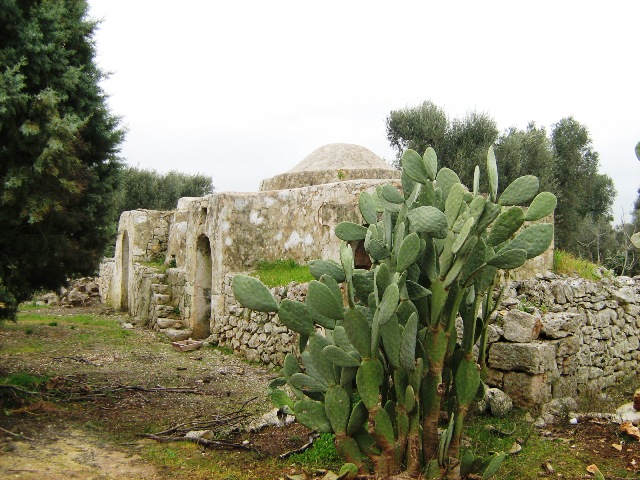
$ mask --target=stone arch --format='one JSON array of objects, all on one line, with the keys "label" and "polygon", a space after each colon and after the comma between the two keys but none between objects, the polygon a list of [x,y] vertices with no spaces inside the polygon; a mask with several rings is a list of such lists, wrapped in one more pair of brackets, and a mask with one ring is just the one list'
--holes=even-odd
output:
[{"label": "stone arch", "polygon": [[124,311],[129,311],[129,281],[131,260],[130,255],[130,244],[128,232],[126,229],[122,234],[121,253],[121,269],[120,292],[120,309]]},{"label": "stone arch", "polygon": [[211,309],[212,271],[212,261],[211,248],[209,238],[205,235],[201,235],[198,239],[196,245],[196,254],[193,305],[193,313],[191,325],[193,338],[207,338],[210,334]]}]

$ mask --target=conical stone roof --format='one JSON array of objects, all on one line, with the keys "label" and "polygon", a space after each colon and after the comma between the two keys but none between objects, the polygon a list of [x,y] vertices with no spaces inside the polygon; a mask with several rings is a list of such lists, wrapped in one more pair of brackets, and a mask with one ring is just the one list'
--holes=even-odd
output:
[{"label": "conical stone roof", "polygon": [[359,145],[338,143],[325,145],[315,150],[287,172],[262,181],[260,191],[287,189],[359,179],[391,179],[400,178],[400,172],[389,165],[381,158],[366,148]]}]

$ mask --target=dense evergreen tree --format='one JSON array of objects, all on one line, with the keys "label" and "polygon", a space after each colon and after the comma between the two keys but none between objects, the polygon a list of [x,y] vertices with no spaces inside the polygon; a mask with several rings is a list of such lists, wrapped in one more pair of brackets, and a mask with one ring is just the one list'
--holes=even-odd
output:
[{"label": "dense evergreen tree", "polygon": [[120,167],[116,154],[123,137],[118,118],[108,111],[105,94],[98,85],[103,75],[94,62],[95,50],[92,36],[97,24],[87,18],[88,3],[82,0],[1,0],[0,7],[0,282],[0,316],[11,316],[15,302],[27,298],[34,289],[60,287],[70,275],[94,273],[105,244],[111,240],[114,211],[113,193]]}]

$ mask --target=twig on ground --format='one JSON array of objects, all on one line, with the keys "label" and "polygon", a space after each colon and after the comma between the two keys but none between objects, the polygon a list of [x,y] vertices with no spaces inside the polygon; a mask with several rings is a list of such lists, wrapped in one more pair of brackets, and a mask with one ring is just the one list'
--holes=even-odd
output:
[{"label": "twig on ground", "polygon": [[216,440],[209,440],[200,438],[184,437],[172,437],[160,436],[149,434],[141,434],[143,437],[163,442],[174,442],[185,441],[195,443],[205,447],[214,448],[233,449],[237,449],[249,451],[253,451],[259,453],[259,451],[253,447],[247,445]]},{"label": "twig on ground", "polygon": [[54,360],[58,360],[69,359],[77,362],[86,364],[97,367],[100,366],[100,365],[90,361],[82,357],[76,356],[61,356],[59,357],[53,357]]},{"label": "twig on ground", "polygon": [[1,427],[0,426],[0,431],[1,431],[15,438],[28,440],[29,441],[35,441],[35,440],[26,436],[22,434],[18,434],[5,429]]},{"label": "twig on ground", "polygon": [[0,388],[4,388],[7,389],[12,390],[14,394],[17,392],[25,393],[31,395],[32,395],[36,396],[40,394],[37,392],[30,391],[20,387],[10,384],[0,384]]},{"label": "twig on ground", "polygon": [[302,446],[298,448],[284,453],[280,455],[279,456],[280,459],[285,459],[291,456],[296,454],[301,453],[312,447],[315,440],[315,439],[319,438],[319,434],[314,434],[309,436],[309,440],[308,443],[307,443]]}]

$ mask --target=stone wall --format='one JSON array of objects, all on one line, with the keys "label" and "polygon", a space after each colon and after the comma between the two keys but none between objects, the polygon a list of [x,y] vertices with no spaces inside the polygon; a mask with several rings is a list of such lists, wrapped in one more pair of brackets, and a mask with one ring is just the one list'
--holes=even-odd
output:
[{"label": "stone wall", "polygon": [[[250,312],[238,304],[233,294],[231,287],[233,275],[226,275],[224,281],[224,311],[218,316],[212,327],[210,340],[219,345],[233,349],[252,361],[260,361],[271,367],[278,365],[282,365],[286,354],[298,352],[297,344],[298,340],[298,334],[289,330],[279,322],[277,314]],[[294,282],[285,287],[276,287],[269,290],[279,302],[284,298],[303,301],[306,296],[308,284],[299,284]]]},{"label": "stone wall", "polygon": [[640,280],[626,277],[605,278],[597,282],[582,279],[560,277],[550,273],[532,279],[513,282],[495,322],[491,329],[488,360],[489,370],[488,384],[501,388],[512,397],[516,405],[527,406],[543,403],[555,397],[573,396],[591,389],[601,390],[618,382],[630,373],[637,373],[640,360]]},{"label": "stone wall", "polygon": [[[511,282],[504,301],[489,328],[488,369],[487,384],[500,388],[510,395],[517,406],[528,407],[542,404],[556,397],[573,396],[590,389],[601,389],[616,383],[630,373],[637,372],[640,361],[640,279],[621,277],[594,282],[582,279],[562,277],[549,273],[528,280]],[[232,275],[226,275],[224,283],[224,310],[212,327],[211,341],[235,350],[251,360],[263,362],[271,366],[281,364],[287,352],[297,352],[297,335],[279,323],[277,315],[248,311],[237,304],[231,289]],[[288,286],[270,289],[277,299],[288,298],[304,301],[307,285],[293,283]]]}]

